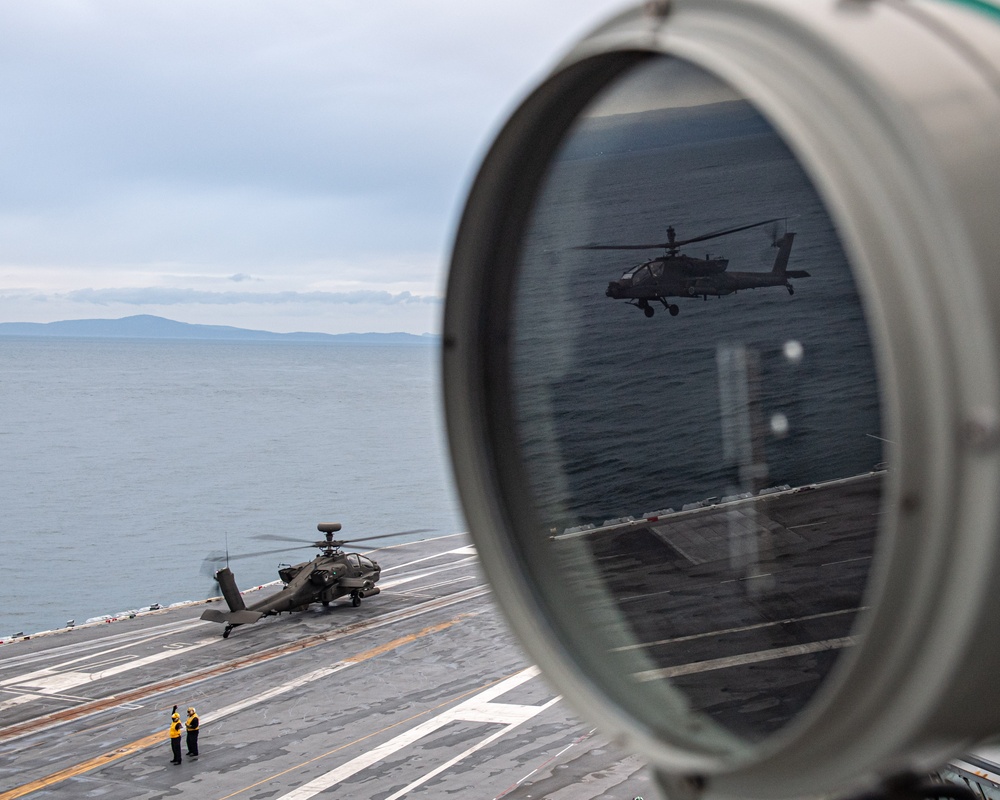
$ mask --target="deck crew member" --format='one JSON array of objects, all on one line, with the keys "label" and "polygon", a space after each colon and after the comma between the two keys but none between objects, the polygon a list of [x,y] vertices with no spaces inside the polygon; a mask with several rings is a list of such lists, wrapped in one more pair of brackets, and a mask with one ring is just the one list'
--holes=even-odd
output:
[{"label": "deck crew member", "polygon": [[187,755],[195,757],[199,756],[198,747],[198,740],[200,725],[200,720],[194,707],[188,707],[187,709],[186,732]]},{"label": "deck crew member", "polygon": [[182,724],[175,705],[174,710],[171,716],[171,722],[169,730],[169,736],[171,748],[173,756],[172,764],[178,764],[182,763],[181,754],[181,736]]}]

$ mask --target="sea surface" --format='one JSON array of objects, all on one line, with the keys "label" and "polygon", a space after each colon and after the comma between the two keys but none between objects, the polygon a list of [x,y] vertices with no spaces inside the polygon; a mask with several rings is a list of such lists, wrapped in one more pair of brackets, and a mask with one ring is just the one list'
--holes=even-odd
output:
[{"label": "sea surface", "polygon": [[[341,521],[344,539],[428,528],[397,541],[465,530],[449,472],[438,387],[438,347],[430,345],[390,345],[20,338],[0,337],[0,448],[5,466],[0,473],[0,553],[0,639],[17,632],[32,633],[156,603],[165,605],[219,594],[205,561],[210,554],[272,552],[231,562],[242,589],[277,579],[277,564],[311,559],[318,521]],[[261,534],[301,538],[304,547],[257,539]],[[356,546],[362,553],[393,541]]]}]

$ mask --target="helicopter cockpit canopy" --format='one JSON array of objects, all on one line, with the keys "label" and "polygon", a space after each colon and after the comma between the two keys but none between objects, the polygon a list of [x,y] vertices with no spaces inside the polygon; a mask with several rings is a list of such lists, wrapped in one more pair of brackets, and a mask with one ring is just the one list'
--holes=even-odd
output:
[{"label": "helicopter cockpit canopy", "polygon": [[662,276],[663,270],[663,264],[660,262],[647,262],[634,267],[623,274],[619,283],[624,286],[636,286],[644,284]]}]

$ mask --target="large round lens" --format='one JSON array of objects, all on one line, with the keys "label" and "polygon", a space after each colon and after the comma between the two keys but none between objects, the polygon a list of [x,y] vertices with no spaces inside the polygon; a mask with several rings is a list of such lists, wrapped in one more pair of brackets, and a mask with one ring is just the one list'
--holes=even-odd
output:
[{"label": "large round lens", "polygon": [[566,135],[541,186],[517,260],[510,357],[516,441],[530,487],[539,529],[517,533],[545,551],[547,575],[574,597],[576,613],[592,627],[591,648],[626,668],[621,691],[658,702],[648,713],[661,714],[666,696],[687,716],[738,742],[756,742],[782,728],[808,703],[852,640],[872,560],[884,473],[877,380],[872,347],[856,285],[833,223],[808,176],[771,125],[746,99],[708,73],[680,59],[657,57],[634,68],[591,103]]}]

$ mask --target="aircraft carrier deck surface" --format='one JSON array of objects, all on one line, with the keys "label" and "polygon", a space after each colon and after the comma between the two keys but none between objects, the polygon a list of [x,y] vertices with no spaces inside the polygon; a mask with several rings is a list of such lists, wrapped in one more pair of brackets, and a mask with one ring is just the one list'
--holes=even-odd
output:
[{"label": "aircraft carrier deck surface", "polygon": [[[222,637],[223,626],[199,620],[205,603],[158,611],[111,623],[91,625],[0,645],[0,798],[95,798],[118,799],[189,797],[201,800],[340,797],[392,800],[402,797],[620,799],[654,795],[648,771],[638,758],[617,752],[549,689],[517,646],[494,605],[467,538],[458,535],[380,549],[382,593],[353,608],[349,601],[266,619]],[[167,731],[171,706],[194,706],[201,716],[200,757],[172,766]]]}]

